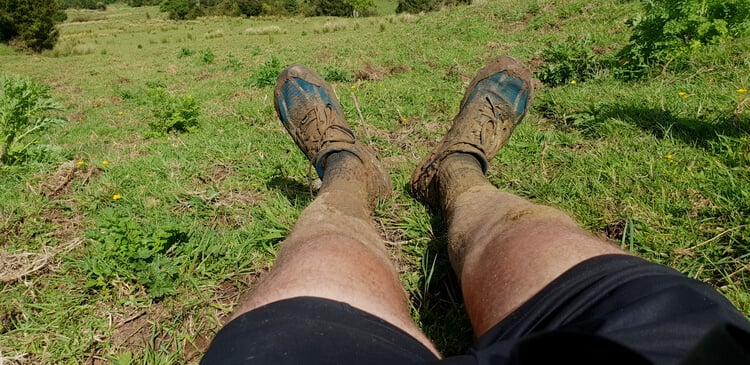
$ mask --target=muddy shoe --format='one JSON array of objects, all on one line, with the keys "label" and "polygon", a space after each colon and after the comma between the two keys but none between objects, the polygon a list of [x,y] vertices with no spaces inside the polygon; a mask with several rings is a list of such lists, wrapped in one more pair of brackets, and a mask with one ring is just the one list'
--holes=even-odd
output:
[{"label": "muddy shoe", "polygon": [[384,198],[392,192],[392,184],[389,176],[379,163],[370,149],[358,141],[344,118],[342,109],[333,91],[323,78],[310,68],[300,65],[293,65],[286,69],[279,75],[274,92],[274,103],[277,114],[283,124],[298,146],[311,162],[320,178],[324,178],[326,157],[334,152],[345,151],[352,153],[364,164],[367,175],[371,204],[375,203],[378,197]]},{"label": "muddy shoe", "polygon": [[460,111],[454,119],[453,125],[444,138],[432,152],[419,164],[410,181],[410,192],[419,201],[433,208],[439,208],[439,196],[435,177],[439,171],[441,162],[451,153],[459,152],[474,155],[480,162],[484,174],[487,170],[488,161],[492,159],[507,141],[516,125],[521,121],[531,103],[533,95],[532,77],[527,68],[520,62],[510,57],[504,56],[494,60],[482,69],[470,84],[460,105]]}]

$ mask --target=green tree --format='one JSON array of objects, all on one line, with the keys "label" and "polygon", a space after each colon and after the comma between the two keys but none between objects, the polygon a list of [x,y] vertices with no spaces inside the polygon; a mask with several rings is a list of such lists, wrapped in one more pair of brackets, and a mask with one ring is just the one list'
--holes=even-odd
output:
[{"label": "green tree", "polygon": [[83,9],[102,10],[106,10],[107,4],[110,4],[114,2],[114,0],[58,0],[59,7],[66,9],[70,8]]},{"label": "green tree", "polygon": [[317,0],[316,5],[316,15],[327,16],[344,16],[367,15],[373,14],[375,6],[374,0]]},{"label": "green tree", "polygon": [[129,6],[133,7],[150,6],[159,5],[161,4],[161,0],[128,0],[127,3]]},{"label": "green tree", "polygon": [[54,22],[66,19],[65,13],[59,9],[57,0],[1,0],[0,5],[0,42],[10,43],[16,48],[27,49],[37,52],[54,47],[59,35]]},{"label": "green tree", "polygon": [[169,18],[177,20],[192,19],[202,14],[198,0],[163,0],[160,5],[160,11],[167,13]]},{"label": "green tree", "polygon": [[352,6],[345,1],[337,0],[317,0],[316,7],[316,15],[323,16],[347,16],[351,15],[353,10]]},{"label": "green tree", "polygon": [[[257,16],[263,14],[265,2],[261,0],[221,0],[212,6],[206,11],[215,14],[234,16],[248,16],[246,17]],[[203,0],[201,4],[206,4]]]},{"label": "green tree", "polygon": [[399,0],[396,12],[399,13],[405,12],[412,13],[427,12],[436,10],[443,6],[447,6],[468,5],[472,3],[472,0]]},{"label": "green tree", "polygon": [[257,16],[262,14],[263,8],[263,1],[257,0],[243,0],[238,2],[239,8],[242,14],[246,16]]}]

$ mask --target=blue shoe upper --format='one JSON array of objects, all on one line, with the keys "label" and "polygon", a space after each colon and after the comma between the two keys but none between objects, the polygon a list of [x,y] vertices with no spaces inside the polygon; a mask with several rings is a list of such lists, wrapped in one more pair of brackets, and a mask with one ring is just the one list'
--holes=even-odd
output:
[{"label": "blue shoe upper", "polygon": [[524,115],[529,95],[529,90],[524,88],[524,84],[523,80],[511,76],[504,72],[500,72],[478,82],[465,101],[461,108],[470,103],[478,96],[483,99],[489,97],[492,99],[504,101],[505,106],[515,109],[512,111],[517,115]]}]

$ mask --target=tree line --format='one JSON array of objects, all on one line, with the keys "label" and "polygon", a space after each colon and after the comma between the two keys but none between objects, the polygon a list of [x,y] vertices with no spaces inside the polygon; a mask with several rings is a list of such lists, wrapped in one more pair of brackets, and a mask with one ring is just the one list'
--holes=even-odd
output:
[{"label": "tree line", "polygon": [[[332,16],[351,17],[376,15],[376,6],[374,0],[120,0],[133,7],[158,5],[171,19],[182,20],[208,15],[244,16],[249,17],[265,15],[284,16]],[[118,0],[0,0],[0,43],[7,43],[17,50],[38,52],[55,47],[59,34],[55,24],[66,20],[67,16],[64,10],[70,8],[106,10],[106,6]],[[398,0],[397,12],[417,13],[431,11],[447,6],[470,4],[472,0]]]}]

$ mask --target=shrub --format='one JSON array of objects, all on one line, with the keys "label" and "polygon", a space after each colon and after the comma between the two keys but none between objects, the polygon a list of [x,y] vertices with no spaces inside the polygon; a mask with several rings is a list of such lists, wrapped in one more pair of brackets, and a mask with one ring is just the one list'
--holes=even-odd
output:
[{"label": "shrub", "polygon": [[180,58],[191,56],[196,52],[191,49],[182,47],[180,50],[177,57]]},{"label": "shrub", "polygon": [[323,78],[330,82],[348,82],[352,79],[351,75],[348,71],[339,69],[330,68],[325,70],[323,74]]},{"label": "shrub", "polygon": [[160,5],[160,4],[162,0],[128,0],[127,3],[129,6],[134,7],[149,6]]},{"label": "shrub", "polygon": [[36,83],[26,78],[11,78],[3,76],[0,80],[0,139],[0,164],[5,165],[18,161],[34,143],[35,139],[42,135],[51,128],[60,125],[66,121],[63,117],[50,115],[49,112],[62,110],[62,106],[49,97],[48,93],[50,89],[48,86]]},{"label": "shrub", "polygon": [[53,48],[58,38],[58,32],[54,24],[65,19],[67,15],[58,8],[57,0],[5,0],[0,3],[0,42],[6,42],[19,49],[27,49],[37,52]]},{"label": "shrub", "polygon": [[433,11],[438,9],[443,6],[468,5],[472,3],[472,0],[399,0],[396,12],[399,13],[405,12],[414,14],[416,13]]},{"label": "shrub", "polygon": [[159,134],[164,134],[172,132],[188,132],[193,130],[199,126],[200,107],[197,101],[190,95],[185,96],[169,95],[162,87],[151,87],[148,91],[148,95],[152,105],[152,118],[149,125],[154,133]]},{"label": "shrub", "polygon": [[106,10],[106,5],[114,2],[114,0],[58,0],[58,4],[64,9],[71,8],[83,9],[100,10]]},{"label": "shrub", "polygon": [[224,70],[241,71],[243,67],[243,64],[238,58],[231,54],[230,53],[227,57],[227,63],[224,67]]},{"label": "shrub", "polygon": [[260,66],[260,67],[245,84],[248,87],[262,87],[275,85],[277,79],[282,69],[281,63],[276,57],[272,57],[270,60]]},{"label": "shrub", "polygon": [[543,52],[542,56],[545,63],[540,66],[540,71],[536,73],[539,80],[548,85],[553,86],[557,86],[568,83],[572,81],[583,81],[595,77],[605,69],[605,61],[599,56],[595,54],[592,48],[593,41],[586,35],[585,37],[577,39],[569,38],[567,41],[553,44],[547,47]]},{"label": "shrub", "polygon": [[203,50],[202,50],[200,55],[199,62],[200,63],[204,65],[209,65],[213,63],[215,59],[215,56],[211,48],[207,48]]},{"label": "shrub", "polygon": [[316,0],[314,3],[314,9],[315,15],[324,16],[367,16],[375,14],[375,5],[374,0]]},{"label": "shrub", "polygon": [[630,42],[621,53],[623,68],[635,75],[641,74],[651,66],[671,64],[676,67],[684,66],[685,61],[697,50],[704,46],[728,41],[748,31],[750,27],[750,0],[643,0],[645,14],[634,18],[629,23],[633,30]]},{"label": "shrub", "polygon": [[263,6],[264,2],[259,0],[245,0],[240,2],[240,8],[243,15],[248,16],[257,16],[263,14]]},{"label": "shrub", "polygon": [[160,5],[160,11],[167,13],[169,18],[175,20],[194,19],[198,16],[202,15],[203,11],[200,6],[199,2],[196,0],[163,0]]}]

